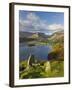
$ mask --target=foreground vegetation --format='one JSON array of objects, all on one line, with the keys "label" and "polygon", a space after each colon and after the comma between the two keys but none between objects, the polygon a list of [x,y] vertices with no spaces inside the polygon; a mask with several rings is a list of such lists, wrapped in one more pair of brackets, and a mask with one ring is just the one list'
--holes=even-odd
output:
[{"label": "foreground vegetation", "polygon": [[20,62],[20,79],[31,78],[41,78],[54,77],[63,77],[64,75],[64,68],[63,70],[64,66],[64,61],[57,61],[53,60],[49,62],[48,61],[42,62],[36,65],[28,66],[27,65],[27,61],[24,61]]}]

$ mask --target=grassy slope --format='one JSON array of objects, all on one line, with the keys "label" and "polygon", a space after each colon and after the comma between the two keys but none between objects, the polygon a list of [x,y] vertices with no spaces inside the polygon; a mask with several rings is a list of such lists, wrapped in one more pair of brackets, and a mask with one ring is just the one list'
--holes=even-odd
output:
[{"label": "grassy slope", "polygon": [[[47,70],[45,69],[47,68],[46,63],[48,62],[44,62],[42,66],[41,62],[40,65],[34,66],[29,66],[28,70],[27,68],[26,70],[26,64],[27,66],[26,61],[22,61],[20,64],[20,66],[21,66],[25,68],[21,71],[20,72],[20,79],[29,78],[40,78],[53,77],[62,77],[64,74],[63,70],[64,66],[64,61],[56,61],[54,60],[50,62],[50,66],[51,68]],[[21,68],[22,67],[20,67],[20,68]]]}]

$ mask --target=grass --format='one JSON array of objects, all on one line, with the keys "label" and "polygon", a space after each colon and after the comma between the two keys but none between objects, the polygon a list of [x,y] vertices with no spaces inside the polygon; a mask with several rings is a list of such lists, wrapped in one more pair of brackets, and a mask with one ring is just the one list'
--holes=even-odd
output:
[{"label": "grass", "polygon": [[33,78],[42,78],[55,77],[63,77],[64,75],[64,61],[59,61],[61,60],[57,61],[53,60],[48,63],[50,63],[50,67],[49,65],[50,69],[46,70],[46,68],[49,66],[46,65],[47,61],[44,62],[42,66],[41,62],[40,65],[36,66],[35,65],[33,66],[29,66],[29,69],[26,69],[27,62],[25,61],[20,62],[20,68],[23,67],[25,68],[21,71],[20,72],[19,76],[21,76],[18,78],[22,79]]}]

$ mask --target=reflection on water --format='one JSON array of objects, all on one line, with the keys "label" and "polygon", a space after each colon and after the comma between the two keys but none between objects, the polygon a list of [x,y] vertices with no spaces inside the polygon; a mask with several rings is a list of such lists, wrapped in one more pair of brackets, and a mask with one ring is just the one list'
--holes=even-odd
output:
[{"label": "reflection on water", "polygon": [[51,50],[51,47],[49,46],[42,46],[44,45],[38,46],[30,46],[32,47],[22,44],[20,44],[19,49],[19,56],[20,60],[27,60],[30,54],[34,55],[37,60],[48,60],[48,59],[47,56],[48,58],[48,54]]}]

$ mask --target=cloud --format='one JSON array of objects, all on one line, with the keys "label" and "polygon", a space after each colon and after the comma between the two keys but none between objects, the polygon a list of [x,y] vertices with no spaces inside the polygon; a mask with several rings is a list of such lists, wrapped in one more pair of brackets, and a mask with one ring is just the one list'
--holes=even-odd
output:
[{"label": "cloud", "polygon": [[65,28],[60,24],[52,24],[48,26],[48,29],[51,30],[63,30]]},{"label": "cloud", "polygon": [[20,20],[19,23],[19,27],[20,31],[27,31],[38,32],[42,32],[46,31],[44,32],[53,31],[58,31],[63,30],[64,27],[60,24],[54,24],[56,23],[52,24],[48,24],[48,21],[44,20],[43,21],[40,17],[33,13],[29,13],[29,15],[28,13],[25,20]]},{"label": "cloud", "polygon": [[27,19],[34,22],[35,20],[35,22],[39,20],[39,17],[33,13],[29,13],[27,16]]}]

